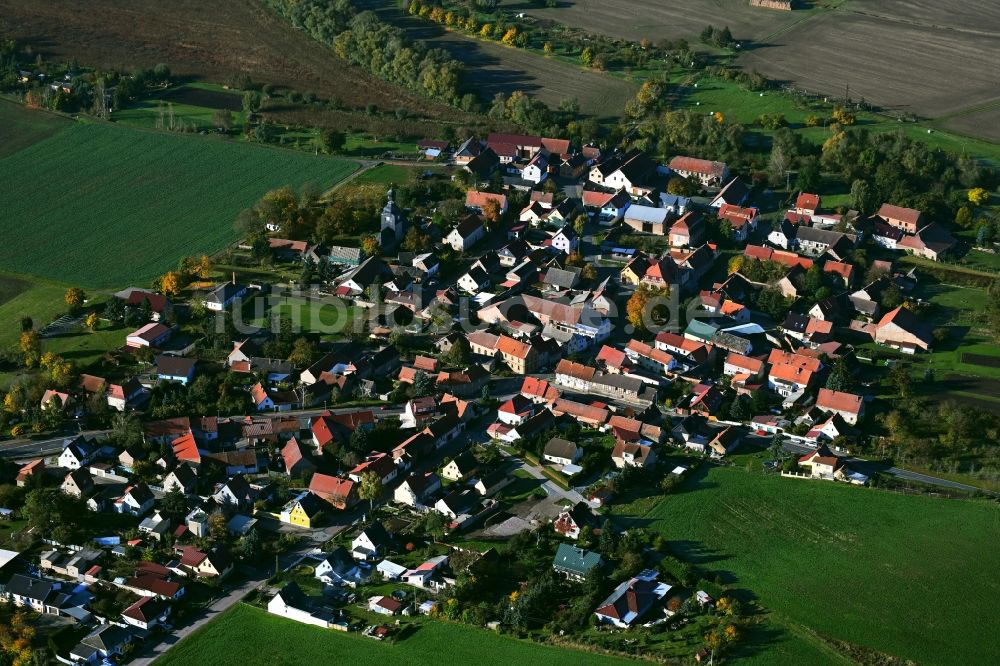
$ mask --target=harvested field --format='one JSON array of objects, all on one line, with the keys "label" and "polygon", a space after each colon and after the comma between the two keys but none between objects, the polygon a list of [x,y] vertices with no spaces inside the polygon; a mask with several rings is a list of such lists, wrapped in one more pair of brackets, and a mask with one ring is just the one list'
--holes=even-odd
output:
[{"label": "harvested field", "polygon": [[159,98],[163,101],[218,110],[227,110],[235,112],[242,110],[242,98],[236,94],[225,92],[185,86],[168,92]]},{"label": "harvested field", "polygon": [[468,79],[478,92],[481,99],[488,101],[498,92],[521,91],[538,98],[550,106],[555,106],[564,99],[575,97],[579,102],[583,112],[604,117],[620,115],[626,101],[634,95],[637,85],[627,81],[581,68],[522,49],[512,48],[474,38],[458,32],[450,32],[436,24],[404,15],[394,0],[360,0],[354,3],[358,8],[375,10],[384,20],[406,29],[409,36],[445,50],[466,65]]},{"label": "harvested field", "polygon": [[221,84],[234,73],[247,72],[256,83],[270,83],[302,92],[311,91],[326,99],[340,98],[347,106],[362,107],[371,104],[390,111],[403,107],[418,115],[440,119],[463,119],[466,114],[385,82],[335,57],[331,51],[290,26],[255,0],[217,0],[207,3],[196,0],[177,0],[167,3],[156,0],[92,0],[82,3],[71,0],[0,0],[0,34],[13,38],[47,57],[128,70],[166,62],[175,74]]},{"label": "harvested field", "polygon": [[4,118],[0,125],[0,157],[12,154],[48,137],[63,129],[69,125],[69,121],[64,117],[60,115],[41,110],[29,109],[19,104],[6,100],[0,99],[0,117]]},{"label": "harvested field", "polygon": [[[963,363],[987,366],[988,367],[1000,367],[1000,357],[969,353],[963,353],[961,359]],[[997,395],[1000,395],[1000,383],[997,384]]]},{"label": "harvested field", "polygon": [[621,39],[639,40],[645,38],[652,40],[685,38],[694,44],[700,32],[707,25],[718,26],[729,25],[736,39],[757,39],[796,22],[813,12],[800,10],[788,12],[751,8],[747,0],[675,0],[671,2],[660,0],[574,0],[570,2],[558,2],[556,8],[546,8],[524,0],[504,0],[502,6],[511,11],[523,11],[530,16],[551,20],[571,26]]},{"label": "harvested field", "polygon": [[506,9],[619,38],[656,40],[684,38],[697,44],[699,32],[707,25],[728,25],[736,39],[750,42],[736,62],[745,69],[759,71],[776,80],[790,82],[809,91],[832,96],[842,95],[849,84],[852,98],[863,98],[888,110],[907,112],[931,118],[960,114],[942,121],[940,128],[990,140],[1000,140],[1000,68],[1000,4],[989,0],[972,0],[962,3],[944,3],[932,0],[819,0],[810,8],[786,12],[753,8],[744,0],[680,0],[670,3],[659,0],[574,0],[549,10],[521,0],[506,0]]},{"label": "harvested field", "polygon": [[767,41],[766,48],[755,49],[743,54],[739,61],[744,67],[756,69],[776,79],[792,81],[804,88],[837,95],[849,84],[852,98],[863,97],[883,107],[934,117],[948,114],[997,99],[999,82],[996,65],[1000,55],[1000,6],[984,0],[964,4],[979,7],[982,15],[966,24],[980,26],[976,31],[949,27],[951,7],[943,3],[917,2],[924,19],[901,18],[909,14],[909,1],[905,9],[897,2],[859,0],[805,21]]},{"label": "harvested field", "polygon": [[982,109],[978,109],[970,112],[966,111],[941,120],[935,124],[942,128],[959,134],[978,137],[1000,143],[1000,102]]}]

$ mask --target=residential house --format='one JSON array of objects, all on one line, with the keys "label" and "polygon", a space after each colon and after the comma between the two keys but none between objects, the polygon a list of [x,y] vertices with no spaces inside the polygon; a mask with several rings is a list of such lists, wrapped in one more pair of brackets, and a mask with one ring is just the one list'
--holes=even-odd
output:
[{"label": "residential house", "polygon": [[466,200],[465,204],[467,208],[477,213],[482,214],[488,201],[496,202],[499,207],[501,215],[506,213],[508,208],[508,201],[506,196],[501,194],[497,194],[475,190],[468,190],[466,196]]},{"label": "residential house", "polygon": [[54,409],[58,412],[64,412],[71,404],[73,400],[71,396],[67,393],[58,391],[53,389],[47,389],[44,393],[39,403],[40,410]]},{"label": "residential house", "polygon": [[234,565],[232,558],[217,546],[213,547],[207,551],[202,551],[192,546],[180,546],[174,549],[180,557],[179,562],[179,568],[200,578],[212,578],[223,579],[232,572]]},{"label": "residential house", "polygon": [[324,611],[315,609],[311,600],[304,594],[299,586],[293,580],[284,584],[280,590],[268,601],[267,608],[269,613],[305,624],[316,626],[326,629],[330,628],[334,624],[332,615]]},{"label": "residential house", "polygon": [[426,507],[431,497],[442,488],[439,476],[432,472],[410,474],[394,491],[393,496],[394,501],[414,508],[421,509]]},{"label": "residential house", "polygon": [[843,460],[831,452],[826,444],[821,444],[817,449],[805,455],[800,457],[798,463],[800,467],[808,469],[811,476],[815,478],[831,479],[835,478],[836,473],[844,466]]},{"label": "residential house", "polygon": [[182,463],[165,476],[162,485],[164,492],[179,491],[186,495],[190,495],[195,492],[197,485],[197,477],[191,467],[186,463]]},{"label": "residential house", "polygon": [[933,339],[928,326],[919,320],[916,315],[904,307],[900,306],[884,315],[875,326],[874,338],[875,342],[897,349],[905,353],[913,354],[918,350],[929,351]]},{"label": "residential house", "polygon": [[358,501],[357,484],[353,479],[343,479],[325,474],[315,473],[309,481],[309,491],[335,508],[342,510],[354,505]]},{"label": "residential house", "polygon": [[471,477],[478,471],[479,467],[478,463],[473,455],[466,451],[455,457],[442,468],[441,476],[451,481],[462,481]]},{"label": "residential house", "polygon": [[729,353],[725,360],[723,371],[724,375],[733,377],[742,376],[746,379],[753,380],[760,380],[763,376],[765,364],[763,360],[746,356],[738,353]]},{"label": "residential house", "polygon": [[155,510],[152,515],[142,520],[138,527],[139,534],[143,534],[156,541],[161,541],[171,527],[171,522],[169,518],[161,514],[159,510]]},{"label": "residential house", "polygon": [[516,477],[501,469],[497,469],[479,477],[473,487],[478,494],[484,497],[491,497],[515,481]]},{"label": "residential house", "polygon": [[155,499],[151,491],[147,485],[141,481],[126,487],[122,495],[114,500],[112,507],[115,513],[124,514],[139,517],[152,509]]},{"label": "residential house", "polygon": [[325,509],[324,503],[320,498],[308,491],[304,491],[288,502],[283,506],[279,514],[280,521],[297,527],[310,528],[315,527],[323,516]]},{"label": "residential house", "polygon": [[726,163],[683,156],[676,156],[669,161],[669,169],[683,178],[693,178],[697,180],[704,186],[720,185],[728,176],[729,172]]},{"label": "residential house", "polygon": [[877,217],[882,219],[890,226],[900,229],[908,234],[915,234],[924,224],[924,220],[922,212],[914,209],[897,206],[892,204],[884,203],[876,213]]},{"label": "residential house", "polygon": [[391,538],[381,523],[373,522],[362,530],[352,541],[351,548],[351,554],[355,559],[364,560],[374,560],[386,554],[392,542]]},{"label": "residential house", "polygon": [[599,553],[583,549],[570,544],[560,543],[553,560],[553,568],[556,572],[564,575],[571,580],[583,581],[596,569],[603,567],[604,561]]},{"label": "residential house", "polygon": [[546,403],[550,404],[560,397],[559,391],[554,387],[550,385],[548,381],[538,378],[525,376],[521,387],[520,394],[537,404],[541,404]]},{"label": "residential house", "polygon": [[920,229],[916,234],[904,236],[899,242],[897,248],[911,254],[934,261],[939,261],[953,251],[957,245],[957,241],[942,225],[930,224]]},{"label": "residential house", "polygon": [[314,567],[314,577],[324,583],[337,585],[343,584],[353,588],[362,577],[361,570],[344,546],[337,546]]},{"label": "residential house", "polygon": [[202,305],[207,309],[214,312],[220,312],[225,310],[236,300],[243,297],[248,292],[248,286],[237,284],[234,277],[232,281],[220,284],[207,293],[202,301]]},{"label": "residential house", "polygon": [[58,465],[63,468],[74,470],[88,465],[96,459],[99,450],[95,442],[81,435],[71,440],[64,440],[63,449],[58,459]]},{"label": "residential house", "polygon": [[822,366],[821,361],[817,358],[794,353],[785,352],[779,349],[773,349],[768,358],[768,362],[771,366],[768,376],[768,388],[787,398],[791,398],[801,395],[812,383]]},{"label": "residential house", "polygon": [[583,454],[583,450],[576,443],[557,437],[552,437],[546,444],[543,450],[543,460],[558,465],[567,465],[574,464],[579,461]]},{"label": "residential house", "polygon": [[533,183],[537,185],[547,178],[549,163],[544,154],[540,152],[535,155],[521,170],[521,178],[526,181]]},{"label": "residential house", "polygon": [[745,242],[748,238],[750,233],[756,230],[759,212],[757,208],[753,207],[743,207],[726,203],[721,206],[717,214],[719,219],[728,221],[730,225],[733,240],[740,242]]},{"label": "residential house", "polygon": [[479,241],[485,234],[485,225],[483,219],[477,215],[469,215],[457,224],[444,239],[455,251],[463,252],[469,249]]},{"label": "residential house", "polygon": [[95,488],[95,484],[92,476],[88,468],[77,468],[67,473],[62,483],[60,488],[62,492],[78,499],[86,499],[93,495]]},{"label": "residential house", "polygon": [[404,603],[391,596],[379,595],[368,598],[368,610],[378,614],[392,616],[398,615],[404,607]]},{"label": "residential house", "polygon": [[120,384],[114,383],[107,385],[106,393],[107,403],[109,407],[118,411],[125,411],[126,407],[136,402],[145,393],[145,389],[137,379],[133,377],[124,383]]},{"label": "residential house", "polygon": [[588,526],[595,527],[596,520],[588,505],[584,502],[578,502],[578,503],[562,511],[553,523],[553,527],[556,532],[562,536],[574,540],[578,539],[583,528]]},{"label": "residential house", "polygon": [[492,278],[489,273],[479,266],[474,266],[456,280],[456,286],[463,291],[473,295],[490,288],[492,285]]},{"label": "residential house", "polygon": [[565,225],[554,233],[550,239],[552,247],[568,254],[572,254],[577,248],[579,244],[579,238],[571,225]]},{"label": "residential house", "polygon": [[175,382],[186,386],[193,379],[197,362],[196,359],[179,356],[167,355],[159,355],[155,357],[155,362],[158,379],[170,382]]},{"label": "residential house", "polygon": [[738,207],[743,205],[747,200],[749,196],[749,190],[745,184],[738,178],[733,178],[723,186],[720,190],[710,202],[711,207],[718,209],[725,205]]},{"label": "residential house", "polygon": [[671,225],[668,234],[668,243],[674,247],[694,247],[704,242],[705,232],[705,226],[703,218],[697,211],[688,211]]},{"label": "residential house", "polygon": [[618,441],[612,452],[612,461],[617,468],[634,467],[644,468],[654,464],[657,458],[656,454],[652,447],[648,445],[631,442]]},{"label": "residential house", "polygon": [[826,413],[835,413],[842,417],[847,424],[856,425],[864,413],[864,399],[861,395],[821,388],[816,401],[816,407]]},{"label": "residential house", "polygon": [[612,624],[620,628],[628,628],[644,616],[653,606],[664,598],[672,587],[668,584],[657,581],[656,571],[647,570],[618,585],[615,589],[598,607],[595,612],[599,622]]},{"label": "residential house", "polygon": [[299,442],[294,436],[283,447],[281,453],[284,465],[286,475],[292,478],[302,478],[315,472],[317,467],[306,447]]},{"label": "residential house", "polygon": [[149,630],[166,622],[170,615],[172,609],[163,600],[156,597],[148,597],[144,596],[126,608],[122,613],[122,620],[127,624],[143,630]]},{"label": "residential house", "polygon": [[112,623],[99,625],[80,640],[80,642],[70,650],[70,658],[75,661],[94,664],[115,663],[124,653],[127,646],[133,642],[134,635],[131,630]]},{"label": "residential house", "polygon": [[795,214],[812,216],[816,214],[820,207],[820,195],[800,192],[797,197],[794,209]]}]

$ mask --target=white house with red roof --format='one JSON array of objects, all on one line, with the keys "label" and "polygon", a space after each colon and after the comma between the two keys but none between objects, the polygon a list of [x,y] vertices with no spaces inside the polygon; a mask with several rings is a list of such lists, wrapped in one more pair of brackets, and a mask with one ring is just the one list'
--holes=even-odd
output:
[{"label": "white house with red roof", "polygon": [[532,401],[520,394],[515,394],[514,396],[499,407],[497,411],[497,416],[499,421],[507,425],[514,426],[521,424],[532,415],[534,408],[534,404]]},{"label": "white house with red roof", "polygon": [[615,589],[598,607],[595,612],[599,622],[612,624],[620,628],[627,628],[633,625],[665,597],[671,588],[668,584],[657,581],[657,573],[652,570],[645,570],[634,577],[618,585]]},{"label": "white house with red roof", "polygon": [[755,378],[759,379],[763,377],[765,365],[763,360],[732,352],[728,354],[725,360],[723,371],[725,376],[747,375],[751,378]]},{"label": "white house with red roof", "polygon": [[796,214],[812,216],[820,209],[820,205],[821,199],[819,195],[804,192],[800,192],[796,199],[795,205],[793,209]]},{"label": "white house with red roof", "polygon": [[848,424],[855,425],[864,413],[864,400],[862,396],[851,393],[837,391],[825,388],[820,388],[815,407],[826,413],[834,413],[840,415]]},{"label": "white house with red roof", "polygon": [[729,176],[729,170],[726,164],[721,162],[684,156],[676,156],[670,160],[668,165],[671,171],[684,178],[692,177],[699,181],[703,186],[718,185]]}]

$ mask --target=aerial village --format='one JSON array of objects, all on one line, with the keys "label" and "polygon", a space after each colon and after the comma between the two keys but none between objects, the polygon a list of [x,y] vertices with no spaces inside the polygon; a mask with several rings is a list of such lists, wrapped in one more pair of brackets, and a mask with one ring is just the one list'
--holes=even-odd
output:
[{"label": "aerial village", "polygon": [[[318,337],[242,316],[256,302],[280,303],[292,287],[238,275],[183,298],[124,284],[110,309],[136,327],[106,374],[80,374],[68,388],[48,388],[36,407],[61,414],[63,423],[87,423],[87,413],[107,414],[106,426],[21,450],[3,518],[21,520],[18,547],[0,553],[6,600],[56,618],[73,638],[62,656],[81,664],[125,660],[145,642],[162,640],[235,589],[274,614],[326,629],[358,631],[378,641],[399,630],[399,617],[423,614],[513,631],[530,628],[540,607],[564,632],[614,637],[602,646],[617,650],[634,627],[700,628],[691,656],[706,658],[700,635],[733,626],[740,618],[720,589],[704,589],[664,557],[656,538],[612,519],[615,504],[643,493],[665,494],[702,465],[723,465],[744,447],[774,452],[770,467],[790,483],[873,484],[877,479],[851,450],[867,437],[865,378],[881,353],[925,354],[936,342],[911,293],[918,277],[897,268],[894,258],[905,252],[936,261],[956,246],[947,230],[918,211],[885,202],[874,216],[824,208],[820,195],[800,191],[786,210],[764,224],[757,199],[763,194],[710,156],[677,156],[661,165],[640,151],[610,152],[537,136],[495,134],[462,142],[426,141],[418,146],[428,161],[449,165],[466,182],[465,210],[442,225],[403,208],[388,188],[375,242],[328,247],[288,238],[281,223],[269,224],[266,248],[275,266],[305,267],[313,277],[296,285],[301,302],[338,309],[342,331]],[[185,323],[193,310],[223,323],[206,346]]]}]

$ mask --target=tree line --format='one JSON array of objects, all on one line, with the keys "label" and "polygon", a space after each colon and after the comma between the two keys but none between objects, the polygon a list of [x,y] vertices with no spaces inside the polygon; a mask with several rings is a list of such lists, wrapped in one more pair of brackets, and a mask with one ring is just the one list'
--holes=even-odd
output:
[{"label": "tree line", "polygon": [[334,48],[338,56],[369,71],[382,79],[428,96],[455,105],[461,103],[463,66],[442,49],[430,48],[422,42],[407,39],[403,30],[385,23],[370,11],[357,12],[348,0],[330,3],[319,0],[300,0],[294,3],[277,0],[267,0],[267,4],[297,28],[306,32],[315,40]]}]

